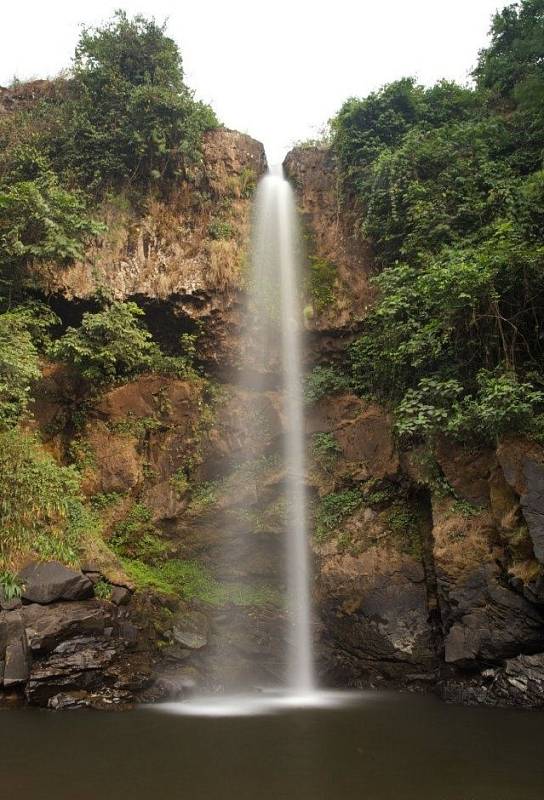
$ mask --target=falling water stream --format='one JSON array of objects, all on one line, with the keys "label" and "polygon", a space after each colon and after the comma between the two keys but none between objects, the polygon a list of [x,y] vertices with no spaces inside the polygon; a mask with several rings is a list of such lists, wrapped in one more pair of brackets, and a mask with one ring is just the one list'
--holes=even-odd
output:
[{"label": "falling water stream", "polygon": [[[288,604],[292,630],[292,636],[289,657],[288,688],[298,693],[308,693],[314,689],[311,618],[310,574],[307,529],[307,514],[304,475],[305,470],[301,343],[301,313],[297,288],[299,252],[296,209],[292,189],[281,173],[268,175],[262,183],[255,213],[266,213],[267,197],[277,206],[276,225],[270,229],[271,245],[276,247],[279,265],[281,342],[283,389],[287,428],[285,443],[285,462],[287,494],[287,550]],[[263,205],[263,211],[259,206],[260,201]]]},{"label": "falling water stream", "polygon": [[260,181],[255,198],[252,237],[251,270],[248,292],[248,315],[243,349],[252,363],[253,374],[262,376],[252,383],[254,388],[262,388],[263,377],[269,369],[279,372],[285,428],[283,458],[285,477],[285,526],[286,530],[285,573],[287,579],[288,645],[285,688],[290,695],[307,698],[315,689],[312,644],[310,569],[305,482],[305,446],[302,381],[302,311],[300,304],[301,243],[294,194],[280,167],[275,167]]},{"label": "falling water stream", "polygon": [[[282,551],[287,623],[285,652],[279,656],[285,664],[284,679],[272,692],[255,691],[251,685],[243,686],[238,683],[233,691],[226,685],[222,698],[198,698],[188,703],[173,704],[180,713],[221,714],[256,713],[279,706],[328,704],[330,696],[318,693],[315,688],[312,630],[311,578],[305,482],[305,448],[303,396],[302,352],[303,318],[299,292],[302,263],[302,252],[294,194],[280,167],[272,170],[260,181],[255,198],[252,230],[251,271],[248,277],[247,307],[241,342],[242,366],[239,380],[240,388],[252,395],[254,404],[270,382],[280,390],[283,421],[284,525],[286,541]],[[251,530],[244,533],[226,522],[223,549],[220,560],[228,573],[250,573],[251,558],[259,544],[259,538]],[[263,445],[263,431],[258,428],[251,433],[248,419],[246,463],[250,463]],[[225,631],[219,649],[223,650],[223,664],[227,670],[233,654],[229,650],[229,632]],[[245,621],[248,626],[255,624],[250,613]]]}]

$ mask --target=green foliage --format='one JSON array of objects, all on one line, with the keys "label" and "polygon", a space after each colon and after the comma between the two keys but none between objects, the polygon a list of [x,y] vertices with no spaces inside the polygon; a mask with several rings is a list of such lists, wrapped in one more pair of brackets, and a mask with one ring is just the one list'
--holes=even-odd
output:
[{"label": "green foliage", "polygon": [[346,490],[329,494],[320,499],[316,512],[315,519],[315,537],[318,542],[324,542],[334,534],[345,518],[353,514],[362,503],[363,498],[360,492],[354,489],[348,489]]},{"label": "green foliage", "polygon": [[184,82],[181,58],[177,45],[165,32],[165,27],[141,16],[130,18],[122,11],[118,11],[110,21],[101,27],[83,29],[75,54],[73,78],[70,87],[70,97],[63,106],[64,123],[50,146],[60,170],[68,177],[98,192],[112,186],[128,183],[149,186],[160,181],[164,184],[181,176],[200,157],[200,140],[203,131],[218,124],[210,107],[196,101]]},{"label": "green foliage", "polygon": [[102,511],[116,505],[121,500],[122,496],[119,492],[112,491],[114,492],[103,492],[93,495],[90,501],[92,508],[97,511]]},{"label": "green foliage", "polygon": [[151,511],[144,504],[135,504],[125,518],[115,527],[110,540],[111,547],[122,557],[153,564],[159,562],[168,551],[168,547],[160,538],[157,530],[152,521]]},{"label": "green foliage", "polygon": [[20,580],[16,574],[8,570],[0,570],[0,594],[3,599],[9,602],[14,599],[18,598],[22,595],[23,587]]},{"label": "green foliage", "polygon": [[208,226],[208,233],[211,238],[216,240],[223,239],[231,239],[234,235],[234,231],[233,227],[230,223],[220,219],[213,219]]},{"label": "green foliage", "polygon": [[151,589],[167,595],[174,595],[185,600],[197,599],[215,606],[230,604],[244,606],[279,604],[277,593],[272,587],[241,584],[229,584],[218,582],[199,562],[171,559],[159,565],[151,566],[137,560],[123,559],[123,566],[140,591]]},{"label": "green foliage", "polygon": [[97,598],[104,600],[110,600],[112,595],[112,585],[105,580],[101,578],[94,585],[94,593]]},{"label": "green foliage", "polygon": [[350,353],[355,389],[397,407],[397,428],[403,439],[432,436],[438,430],[448,431],[461,440],[492,440],[510,429],[540,436],[538,417],[542,411],[544,351],[540,330],[543,324],[544,256],[541,234],[544,223],[544,180],[542,166],[544,75],[541,56],[544,45],[544,8],[542,0],[526,0],[494,16],[491,46],[480,53],[475,90],[444,82],[425,90],[411,79],[399,80],[362,100],[350,99],[332,122],[333,146],[340,166],[342,195],[357,216],[357,227],[371,242],[382,272],[375,279],[379,297]]},{"label": "green foliage", "polygon": [[99,527],[95,517],[83,504],[80,494],[78,474],[74,468],[59,466],[40,445],[37,438],[18,429],[11,429],[0,433],[0,509],[2,520],[0,531],[0,565],[8,565],[20,554],[32,552],[43,558],[58,557],[61,561],[74,562],[77,558],[80,542]]},{"label": "green foliage", "polygon": [[334,305],[335,298],[333,289],[335,284],[337,271],[335,265],[326,260],[313,255],[309,260],[307,277],[306,278],[306,292],[316,312],[322,312],[326,309]]},{"label": "green foliage", "polygon": [[158,349],[152,340],[151,334],[141,325],[138,318],[143,316],[143,311],[134,303],[114,302],[103,310],[95,313],[88,312],[84,314],[80,329],[68,328],[67,332],[52,346],[51,353],[54,358],[71,364],[89,381],[100,383],[110,382],[120,378],[128,379],[139,372],[151,369]]},{"label": "green foliage", "polygon": [[63,188],[47,160],[34,146],[21,147],[13,153],[8,167],[4,164],[3,176],[0,155],[0,282],[7,286],[18,285],[23,281],[25,268],[28,264],[38,262],[52,262],[61,265],[82,257],[86,243],[103,230],[103,226],[87,217],[85,202],[80,194]]},{"label": "green foliage", "polygon": [[161,374],[194,378],[198,377],[191,363],[195,352],[195,335],[185,333],[180,339],[180,346],[183,350],[183,355],[173,356],[164,354],[153,340],[151,334],[140,320],[144,313],[134,302],[111,302],[102,311],[85,313],[79,328],[69,327],[61,338],[52,345],[49,352],[52,357],[70,364],[78,370],[83,377],[97,385],[105,384],[118,380],[127,380],[142,372],[151,371]]},{"label": "green foliage", "polygon": [[332,366],[316,366],[306,377],[304,385],[304,399],[306,404],[311,405],[326,396],[337,394],[349,389],[349,382],[347,377]]},{"label": "green foliage", "polygon": [[342,449],[332,433],[315,433],[312,437],[312,455],[317,464],[324,470],[331,470],[342,452]]},{"label": "green foliage", "polygon": [[0,428],[15,424],[25,413],[29,405],[31,385],[41,376],[38,364],[38,352],[25,320],[16,312],[7,312],[0,315]]}]

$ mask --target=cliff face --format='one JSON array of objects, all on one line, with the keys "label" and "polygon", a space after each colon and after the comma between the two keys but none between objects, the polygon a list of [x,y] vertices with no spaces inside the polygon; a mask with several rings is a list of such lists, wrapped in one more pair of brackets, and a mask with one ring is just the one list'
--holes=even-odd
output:
[{"label": "cliff face", "polygon": [[[282,606],[283,517],[281,451],[286,422],[272,373],[267,389],[238,388],[230,378],[245,357],[240,342],[252,188],[265,167],[263,146],[243,134],[218,129],[205,137],[203,162],[172,200],[148,199],[138,212],[119,200],[101,208],[109,230],[81,262],[60,270],[52,265],[33,277],[69,322],[92,304],[96,289],[139,302],[156,337],[165,341],[199,325],[198,357],[220,380],[146,375],[98,393],[59,364],[45,364],[34,407],[34,425],[57,460],[78,464],[84,493],[100,512],[104,538],[88,543],[79,568],[71,576],[39,575],[39,588],[19,602],[2,599],[0,653],[6,692],[25,690],[28,702],[55,707],[102,704],[182,696],[192,689],[280,682],[287,634]],[[446,699],[536,706],[544,704],[544,448],[525,439],[507,438],[490,451],[468,452],[443,439],[433,451],[397,449],[390,416],[383,408],[344,392],[324,397],[307,409],[307,484],[314,523],[316,638],[321,680],[336,686],[397,686],[438,689]],[[309,258],[306,292],[307,360],[314,363],[343,351],[373,299],[369,279],[374,269],[369,245],[353,234],[349,209],[338,208],[334,162],[326,149],[296,149],[287,158],[285,168],[297,192]],[[174,597],[168,588],[173,575],[181,576],[182,594]]]},{"label": "cliff face", "polygon": [[374,269],[371,248],[368,242],[355,234],[351,210],[341,205],[334,160],[327,148],[299,147],[289,152],[284,162],[285,173],[296,190],[308,262],[306,285],[307,310],[306,323],[308,331],[319,336],[322,349],[343,347],[357,327],[373,298],[373,291],[369,281]]},{"label": "cliff face", "polygon": [[225,129],[216,129],[205,134],[202,145],[202,161],[193,171],[190,181],[180,183],[175,193],[165,200],[158,196],[145,198],[138,210],[121,196],[104,202],[98,210],[98,217],[106,224],[106,232],[88,250],[84,259],[60,270],[57,264],[43,266],[32,276],[44,293],[61,303],[61,314],[68,303],[85,308],[98,290],[105,290],[116,300],[134,299],[147,310],[149,324],[158,338],[169,336],[165,320],[172,336],[198,326],[202,333],[199,344],[201,359],[212,364],[235,367],[240,358],[238,340],[248,248],[252,192],[259,178],[266,169],[264,147],[247,135]]},{"label": "cliff face", "polygon": [[[443,438],[431,449],[397,450],[390,417],[384,410],[350,396],[337,395],[320,400],[309,414],[309,434],[329,437],[331,459],[313,458],[312,486],[317,495],[317,593],[323,626],[321,657],[323,670],[332,682],[357,686],[401,684],[410,688],[434,686],[446,699],[497,704],[543,705],[544,699],[544,581],[540,489],[544,476],[544,448],[521,438],[506,438],[493,450],[468,451]],[[296,149],[288,155],[284,166],[294,185],[316,258],[336,263],[335,303],[307,323],[318,343],[316,358],[330,350],[327,339],[332,334],[345,342],[373,300],[369,280],[374,271],[370,246],[356,236],[350,209],[337,206],[335,162],[327,148]],[[333,502],[340,510],[320,537],[320,519]]]}]

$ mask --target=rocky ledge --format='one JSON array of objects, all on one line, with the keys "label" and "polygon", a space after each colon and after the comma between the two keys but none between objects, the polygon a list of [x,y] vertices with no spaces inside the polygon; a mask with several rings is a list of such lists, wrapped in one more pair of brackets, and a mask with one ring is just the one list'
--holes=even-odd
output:
[{"label": "rocky ledge", "polygon": [[0,683],[3,687],[4,702],[25,698],[30,704],[55,708],[74,706],[104,707],[129,703],[143,698],[152,684],[152,671],[155,658],[154,637],[131,602],[131,592],[126,586],[111,586],[109,602],[95,597],[95,585],[105,579],[95,571],[86,573],[68,568],[57,562],[30,563],[19,575],[24,589],[21,598],[1,599],[0,626]]}]

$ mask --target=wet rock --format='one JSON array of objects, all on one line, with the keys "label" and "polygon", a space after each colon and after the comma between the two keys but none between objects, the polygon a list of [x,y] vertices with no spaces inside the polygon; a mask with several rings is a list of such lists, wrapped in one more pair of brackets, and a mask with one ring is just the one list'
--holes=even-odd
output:
[{"label": "wet rock", "polygon": [[443,698],[449,702],[474,705],[509,706],[525,708],[544,708],[544,653],[531,655],[522,655],[508,660],[498,667],[485,669],[481,674],[450,678],[443,681],[440,688]]},{"label": "wet rock", "polygon": [[131,593],[127,588],[120,586],[113,586],[111,592],[111,596],[110,598],[111,602],[118,606],[129,604]]},{"label": "wet rock", "polygon": [[206,646],[208,642],[209,623],[206,615],[202,612],[190,610],[179,613],[174,617],[173,624],[173,637],[176,642],[184,647],[194,650],[198,650]]},{"label": "wet rock", "polygon": [[528,526],[533,545],[535,557],[544,564],[544,464],[525,459],[523,467],[526,484],[526,489],[521,498],[521,507]]},{"label": "wet rock", "polygon": [[508,656],[514,656],[525,650],[538,650],[544,646],[544,617],[521,596],[501,585],[498,572],[491,564],[473,573],[449,594],[450,600],[455,599],[456,607],[452,614],[457,618],[445,638],[445,662],[467,665],[471,662],[497,661]]},{"label": "wet rock", "polygon": [[84,599],[92,596],[93,592],[92,583],[82,572],[70,569],[58,562],[32,562],[19,572],[19,577],[24,586],[23,599],[28,602],[46,604],[61,600],[71,600]]},{"label": "wet rock", "polygon": [[178,667],[161,666],[155,675],[153,683],[154,689],[158,694],[161,699],[181,699],[188,696],[196,690],[201,683],[201,676],[198,670],[191,666]]},{"label": "wet rock", "polygon": [[20,684],[24,684],[28,678],[30,666],[30,661],[22,614],[20,610],[2,612],[0,616],[0,629],[4,629],[0,635],[0,639],[4,641],[3,660],[3,684],[6,689]]},{"label": "wet rock", "polygon": [[22,612],[28,640],[31,650],[35,653],[39,653],[52,651],[65,640],[76,636],[103,635],[106,629],[111,626],[112,621],[111,616],[105,605],[96,600],[90,600],[82,602],[65,602],[44,606],[33,604],[24,606]]},{"label": "wet rock", "polygon": [[35,660],[32,665],[28,682],[26,686],[26,697],[31,704],[46,705],[50,698],[61,692],[97,688],[103,685],[105,676],[103,672],[117,654],[116,644],[106,637],[80,636],[60,643],[45,659]]},{"label": "wet rock", "polygon": [[414,672],[427,673],[436,669],[436,656],[433,645],[433,634],[430,622],[424,571],[421,562],[384,546],[370,548],[362,555],[336,554],[324,557],[319,583],[321,615],[324,623],[324,647],[325,669],[332,680],[357,685],[362,680],[378,676],[401,680]]},{"label": "wet rock", "polygon": [[495,452],[486,449],[474,451],[462,447],[442,436],[438,441],[435,452],[436,459],[448,481],[454,489],[458,496],[472,503],[476,506],[489,506],[490,498],[489,479],[496,462]]}]

